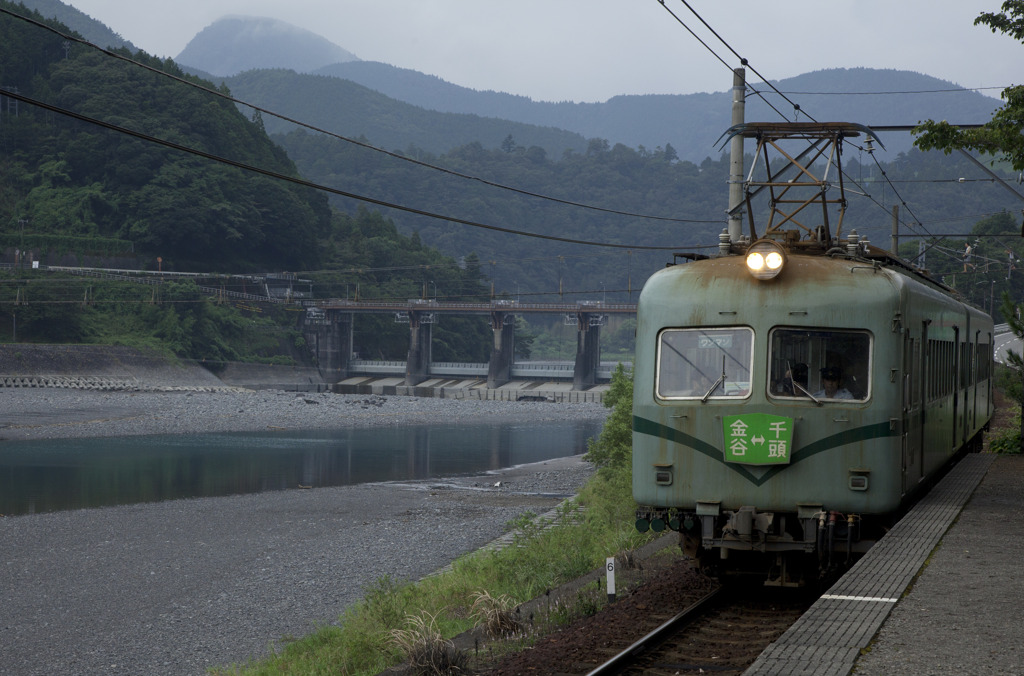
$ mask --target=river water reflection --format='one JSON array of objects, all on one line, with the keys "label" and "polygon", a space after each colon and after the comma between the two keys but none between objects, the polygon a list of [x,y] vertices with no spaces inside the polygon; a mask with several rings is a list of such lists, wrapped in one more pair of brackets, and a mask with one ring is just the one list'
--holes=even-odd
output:
[{"label": "river water reflection", "polygon": [[333,430],[146,436],[0,443],[0,514],[11,515],[157,501],[189,497],[216,496],[300,488],[440,477],[481,472],[586,452],[586,441],[601,431],[599,420],[526,424],[458,425],[429,425]]}]

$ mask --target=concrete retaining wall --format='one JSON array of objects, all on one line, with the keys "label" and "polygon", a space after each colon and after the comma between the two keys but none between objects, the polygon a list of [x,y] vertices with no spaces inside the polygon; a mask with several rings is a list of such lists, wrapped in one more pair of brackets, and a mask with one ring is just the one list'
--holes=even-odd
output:
[{"label": "concrete retaining wall", "polygon": [[485,379],[433,378],[415,386],[406,386],[403,378],[354,377],[333,386],[324,381],[317,368],[235,363],[220,365],[216,375],[198,363],[181,361],[128,347],[85,345],[41,345],[20,343],[16,344],[0,344],[0,388],[43,387],[100,390],[175,390],[212,391],[237,388],[319,392],[324,391],[346,394],[428,397],[469,400],[579,402],[601,402],[608,385],[599,385],[584,391],[573,391],[569,383],[538,380],[518,380],[494,389],[487,389]]},{"label": "concrete retaining wall", "polygon": [[158,354],[121,346],[83,345],[43,345],[18,343],[14,344],[0,344],[0,384],[6,387],[73,387],[93,389],[120,389],[156,386],[222,386],[221,380],[197,364],[179,361]]},{"label": "concrete retaining wall", "polygon": [[393,396],[411,396],[466,400],[527,401],[543,401],[565,403],[575,403],[588,402],[601,403],[608,386],[599,386],[583,391],[571,390],[569,384],[547,383],[535,381],[514,381],[500,388],[488,389],[485,381],[479,380],[460,381],[435,379],[416,386],[404,386],[402,379],[394,378],[387,379],[361,378],[355,377],[334,385],[330,388],[334,393],[347,394]]}]

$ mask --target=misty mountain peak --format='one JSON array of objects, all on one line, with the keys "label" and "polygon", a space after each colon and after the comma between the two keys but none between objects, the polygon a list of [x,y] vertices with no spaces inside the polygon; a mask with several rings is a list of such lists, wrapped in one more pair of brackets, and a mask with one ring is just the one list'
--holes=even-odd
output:
[{"label": "misty mountain peak", "polygon": [[356,56],[326,39],[310,31],[275,19],[243,16],[227,16],[219,19],[199,32],[175,59],[179,63],[219,76],[229,76],[248,70],[263,68],[281,68],[304,72],[309,72],[330,64],[360,60]]}]

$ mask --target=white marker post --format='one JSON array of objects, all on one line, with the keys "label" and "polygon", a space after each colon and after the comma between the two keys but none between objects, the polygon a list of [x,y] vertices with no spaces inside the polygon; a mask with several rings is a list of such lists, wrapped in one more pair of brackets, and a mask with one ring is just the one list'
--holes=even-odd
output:
[{"label": "white marker post", "polygon": [[606,561],[607,577],[607,585],[608,603],[614,603],[616,594],[615,589],[615,557],[608,557]]}]

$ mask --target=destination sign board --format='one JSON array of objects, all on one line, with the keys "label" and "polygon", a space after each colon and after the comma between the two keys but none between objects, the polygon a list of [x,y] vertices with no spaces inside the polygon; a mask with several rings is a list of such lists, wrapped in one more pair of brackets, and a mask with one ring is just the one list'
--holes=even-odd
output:
[{"label": "destination sign board", "polygon": [[725,461],[730,462],[757,465],[789,464],[792,450],[793,419],[788,417],[761,413],[745,413],[745,414],[723,417],[724,445]]}]

